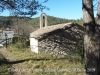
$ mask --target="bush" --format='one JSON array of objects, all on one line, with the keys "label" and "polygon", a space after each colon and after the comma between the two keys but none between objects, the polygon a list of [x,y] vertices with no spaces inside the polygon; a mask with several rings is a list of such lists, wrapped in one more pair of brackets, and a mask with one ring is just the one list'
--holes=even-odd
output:
[{"label": "bush", "polygon": [[18,37],[13,37],[12,40],[13,45],[14,44],[18,42]]},{"label": "bush", "polygon": [[24,37],[25,38],[19,37],[13,37],[12,41],[13,45],[13,47],[21,49],[22,48],[26,48],[30,46],[30,40]]},{"label": "bush", "polygon": [[74,50],[75,55],[79,57],[78,59],[82,64],[84,61],[84,47],[83,40],[81,40],[76,43],[76,47],[75,52]]},{"label": "bush", "polygon": [[25,43],[26,47],[29,47],[30,45],[30,40],[28,39],[26,39]]}]

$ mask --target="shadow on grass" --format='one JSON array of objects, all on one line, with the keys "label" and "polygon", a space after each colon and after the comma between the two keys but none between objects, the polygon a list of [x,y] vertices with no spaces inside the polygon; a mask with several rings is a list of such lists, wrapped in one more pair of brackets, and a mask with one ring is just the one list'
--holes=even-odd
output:
[{"label": "shadow on grass", "polygon": [[13,61],[6,60],[6,59],[2,61],[1,59],[0,61],[0,65],[3,64],[15,64],[22,63],[26,61],[32,60],[36,61],[47,60],[51,60],[49,59],[39,58],[41,59],[25,59],[21,60]]},{"label": "shadow on grass", "polygon": [[[39,58],[33,59],[35,58],[29,58],[31,59],[26,59],[14,61],[10,61],[5,59],[6,60],[0,60],[0,65],[3,64],[15,64],[22,63],[26,61],[32,60],[37,61],[42,61],[40,60],[44,61],[53,60],[51,59],[43,58]],[[55,60],[61,60],[59,59],[52,59]]]},{"label": "shadow on grass", "polygon": [[[32,58],[20,60],[14,61],[10,61],[6,59],[4,60],[0,60],[0,65],[5,64],[11,64],[9,65],[15,64],[22,63],[26,61],[32,60],[37,61],[42,61],[55,60],[70,60],[68,58],[64,57],[62,58]],[[78,61],[80,60],[74,59],[71,60],[74,61]]]}]

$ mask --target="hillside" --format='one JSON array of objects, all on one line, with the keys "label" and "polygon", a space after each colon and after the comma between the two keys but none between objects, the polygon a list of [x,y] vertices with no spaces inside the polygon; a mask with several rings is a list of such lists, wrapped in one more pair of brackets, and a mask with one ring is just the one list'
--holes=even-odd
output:
[{"label": "hillside", "polygon": [[[72,18],[72,20],[61,18],[56,17],[52,16],[47,16],[48,26],[53,25],[64,23],[71,22],[75,22],[81,25],[83,25],[83,23],[82,19],[74,20]],[[37,18],[33,18],[24,24],[28,25],[27,24],[31,25],[36,28],[39,27],[39,17],[35,17]]]},{"label": "hillside", "polygon": [[[24,18],[22,17],[18,18],[18,20],[17,19],[17,17],[8,16],[10,17],[8,17],[0,16],[0,28],[4,28],[13,26],[16,22],[19,21],[18,23],[21,24],[28,25],[32,25],[33,27],[38,28],[39,26],[39,17],[33,18]],[[52,16],[47,16],[48,25],[50,25],[48,26],[58,24],[70,22],[75,22],[81,25],[83,24],[83,23],[82,19],[73,20],[72,18],[72,20],[68,19],[60,18]],[[22,23],[22,22],[23,22],[24,23]]]},{"label": "hillside", "polygon": [[[25,37],[29,37],[29,34],[34,31],[38,29],[40,24],[39,20],[41,19],[38,17],[34,18],[22,17],[18,17],[18,18],[15,16],[3,17],[5,16],[0,16],[0,30],[5,30],[6,28],[10,28],[12,31],[12,29],[16,31],[14,31],[17,35],[21,35]],[[80,24],[78,25],[83,25],[83,23],[82,19],[72,20],[74,19],[69,20],[69,19],[60,18],[52,16],[47,16],[48,26],[53,25],[62,24],[63,23],[74,22]]]}]

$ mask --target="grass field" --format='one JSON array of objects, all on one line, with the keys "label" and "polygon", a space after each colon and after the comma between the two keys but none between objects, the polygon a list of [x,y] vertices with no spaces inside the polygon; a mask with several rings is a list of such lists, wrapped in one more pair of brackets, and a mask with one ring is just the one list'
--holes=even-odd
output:
[{"label": "grass field", "polygon": [[8,64],[6,59],[0,54],[0,75],[12,75],[12,73],[7,70],[12,66],[9,64]]},{"label": "grass field", "polygon": [[54,56],[45,54],[36,54],[31,52],[30,49],[20,49],[14,48],[10,48],[8,49],[10,53],[11,53],[17,57],[17,61],[15,61],[19,63],[14,65],[17,67],[14,69],[12,69],[13,72],[16,71],[16,70],[21,72],[21,75],[27,75],[25,74],[32,75],[84,75],[84,63],[82,63],[80,59],[79,60],[80,56],[74,55],[73,56],[71,55],[63,57],[58,56]]}]

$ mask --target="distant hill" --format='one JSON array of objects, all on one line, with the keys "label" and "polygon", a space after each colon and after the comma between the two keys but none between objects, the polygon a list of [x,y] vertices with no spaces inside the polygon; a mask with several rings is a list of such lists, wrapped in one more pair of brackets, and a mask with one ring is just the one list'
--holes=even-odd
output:
[{"label": "distant hill", "polygon": [[[48,26],[53,25],[64,23],[73,22],[75,22],[81,25],[83,25],[83,23],[82,19],[74,20],[72,18],[72,20],[61,18],[56,17],[52,16],[47,16]],[[37,28],[39,27],[40,21],[39,23],[40,18],[38,17],[34,18],[33,18],[27,22],[24,23],[27,25],[31,25]]]},{"label": "distant hill", "polygon": [[[0,16],[0,30],[5,30],[6,28],[10,28],[9,29],[14,31],[15,35],[27,37],[29,37],[31,32],[33,32],[39,28],[40,26],[40,20],[39,22],[40,18],[38,17],[34,18],[22,17],[18,17],[18,18],[15,16],[3,17],[5,16]],[[53,25],[65,23],[72,22],[79,23],[77,24],[83,25],[83,23],[82,19],[74,20],[73,19],[71,20],[57,17],[51,16],[47,16],[48,26]]]},{"label": "distant hill", "polygon": [[[58,24],[71,22],[75,22],[81,25],[83,25],[83,23],[82,19],[74,20],[75,19],[70,20],[72,19],[69,20],[69,19],[60,18],[52,16],[47,15],[49,16],[47,16],[48,26]],[[0,16],[0,28],[5,28],[10,27],[17,22],[17,17],[8,16],[10,17],[8,17]],[[35,28],[39,28],[39,23],[40,25],[39,21],[39,17],[33,18],[28,18],[20,17],[19,19],[18,17],[19,24],[30,25],[34,27]],[[23,21],[23,19],[24,19],[24,20]]]}]

